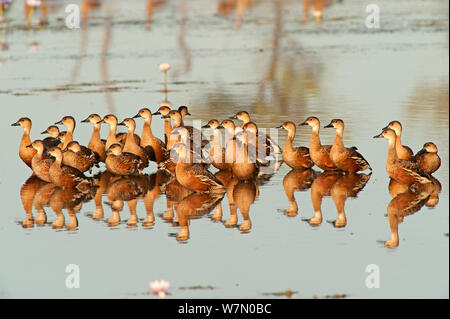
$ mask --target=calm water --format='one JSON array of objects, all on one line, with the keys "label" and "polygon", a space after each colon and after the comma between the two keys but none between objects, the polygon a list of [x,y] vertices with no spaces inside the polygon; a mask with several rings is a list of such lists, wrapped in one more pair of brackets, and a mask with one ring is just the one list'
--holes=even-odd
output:
[{"label": "calm water", "polygon": [[[218,14],[218,1],[197,0],[193,1],[170,1],[153,9],[152,23],[148,27],[144,1],[110,1],[93,11],[87,28],[72,30],[63,28],[64,6],[49,11],[49,27],[24,29],[22,5],[17,3],[10,13],[10,24],[0,28],[0,42],[9,44],[9,49],[0,52],[0,133],[2,137],[0,188],[3,204],[0,220],[0,296],[6,298],[80,298],[148,298],[149,281],[163,279],[171,281],[170,298],[267,298],[267,294],[293,290],[295,299],[344,294],[351,298],[449,298],[448,219],[449,160],[448,139],[448,1],[378,1],[381,12],[381,29],[371,31],[365,27],[365,5],[359,1],[344,1],[326,8],[323,22],[303,21],[301,1],[260,1],[246,11],[239,26],[235,8],[227,14]],[[331,224],[337,218],[338,186],[322,198],[323,223],[313,228],[306,220],[313,216],[312,190],[309,183],[299,184],[312,176],[295,176],[285,164],[264,186],[240,185],[236,227],[226,227],[232,220],[227,195],[222,201],[223,216],[212,213],[190,219],[188,240],[176,240],[182,226],[163,219],[167,205],[166,196],[153,187],[147,197],[123,203],[119,223],[107,224],[113,214],[108,195],[84,203],[70,213],[64,208],[65,225],[48,205],[44,207],[48,223],[28,228],[22,226],[30,200],[21,202],[21,188],[32,172],[18,159],[17,152],[22,130],[9,125],[24,115],[33,120],[32,138],[42,138],[38,133],[65,115],[72,115],[79,121],[94,112],[102,115],[113,112],[121,119],[134,115],[141,106],[155,110],[164,99],[175,106],[188,105],[193,116],[187,121],[226,118],[240,110],[248,110],[259,127],[272,128],[289,119],[298,124],[311,114],[319,117],[324,127],[332,118],[343,118],[346,124],[344,139],[346,145],[355,145],[373,167],[373,174],[357,198],[350,197],[345,201],[346,225],[338,229]],[[392,234],[386,209],[392,198],[388,190],[389,179],[385,170],[387,141],[371,138],[393,119],[403,122],[402,142],[417,152],[427,140],[436,142],[443,165],[434,175],[442,185],[438,204],[433,208],[425,206],[407,217],[398,226],[400,242],[396,249],[383,247]],[[68,289],[65,284],[67,264],[80,266],[80,289]],[[366,267],[372,263],[380,268],[380,288],[366,288]],[[284,212],[290,205],[284,186],[300,189],[294,193],[299,213],[290,217]],[[78,122],[75,132],[76,139],[87,145],[92,126]],[[309,145],[310,129],[300,126],[295,139],[295,145]],[[156,68],[163,62],[170,63],[167,97],[163,91],[163,76]],[[333,143],[334,131],[323,129],[320,136],[324,144]],[[163,121],[155,117],[152,130],[162,138]],[[134,203],[139,220],[134,227],[127,225]],[[104,215],[100,220],[92,219],[97,204],[102,204]],[[149,176],[157,171],[153,162],[145,171]],[[187,225],[189,218],[180,213],[180,224]],[[280,143],[284,144],[286,133],[279,132]],[[323,187],[317,177],[312,188]],[[204,289],[181,289],[201,285]],[[153,214],[155,223],[146,223]],[[34,205],[33,216],[39,217]]]}]

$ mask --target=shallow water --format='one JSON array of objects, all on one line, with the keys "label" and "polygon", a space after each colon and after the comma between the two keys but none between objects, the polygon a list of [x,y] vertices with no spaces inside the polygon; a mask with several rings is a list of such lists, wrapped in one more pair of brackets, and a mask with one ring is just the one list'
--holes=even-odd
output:
[{"label": "shallow water", "polygon": [[[240,28],[236,30],[236,10],[227,15],[217,15],[217,1],[196,0],[183,3],[174,1],[154,9],[150,28],[146,28],[145,4],[141,1],[109,2],[94,11],[86,29],[69,30],[62,27],[63,7],[49,14],[50,27],[23,29],[22,6],[15,6],[10,14],[10,25],[0,27],[0,41],[9,43],[9,50],[1,52],[0,81],[0,132],[2,137],[0,188],[4,204],[0,218],[1,261],[0,274],[0,296],[8,298],[96,298],[148,298],[149,282],[158,278],[171,281],[170,298],[264,298],[289,289],[297,292],[291,298],[308,298],[344,294],[351,298],[448,298],[448,180],[448,1],[378,1],[381,11],[381,29],[371,31],[364,26],[365,8],[359,1],[345,1],[326,8],[323,22],[302,22],[301,1],[261,1],[246,11]],[[190,220],[188,240],[175,239],[182,227],[162,219],[167,207],[165,195],[161,194],[153,201],[154,225],[144,224],[148,212],[141,197],[136,208],[139,221],[135,227],[128,227],[129,207],[125,202],[118,225],[108,225],[107,220],[113,216],[111,207],[103,203],[104,217],[94,221],[95,201],[87,201],[73,217],[64,208],[65,226],[56,230],[51,224],[59,219],[50,207],[45,207],[48,223],[28,228],[21,227],[26,217],[20,194],[21,188],[32,172],[16,156],[22,129],[9,126],[23,115],[33,120],[32,138],[65,115],[72,115],[79,121],[95,111],[101,115],[114,112],[120,119],[134,115],[143,105],[154,111],[164,99],[175,106],[188,105],[192,115],[188,121],[226,118],[241,110],[248,110],[259,127],[272,128],[287,120],[299,123],[312,114],[319,117],[324,127],[333,117],[345,120],[344,143],[356,146],[373,167],[373,174],[358,197],[345,200],[346,226],[338,229],[328,222],[336,220],[337,210],[331,194],[322,200],[323,222],[314,228],[304,220],[314,216],[310,188],[294,192],[299,214],[289,217],[284,212],[290,205],[282,183],[291,170],[284,164],[268,182],[258,187],[256,199],[249,208],[250,230],[242,231],[237,227],[225,227],[230,215],[227,195],[222,201],[223,215],[220,222],[213,221],[213,212]],[[429,140],[438,146],[443,166],[433,175],[443,185],[435,208],[423,207],[398,225],[400,240],[398,248],[386,248],[383,243],[392,236],[386,208],[391,201],[385,164],[387,141],[372,138],[390,121],[396,119],[403,123],[402,141],[416,152]],[[65,284],[67,264],[80,266],[80,289],[68,289]],[[372,264],[379,266],[380,287],[368,289],[366,267]],[[91,132],[90,124],[77,123],[75,138],[87,145]],[[310,129],[299,126],[294,144],[309,145]],[[162,62],[170,63],[167,96],[163,90],[163,75],[156,70]],[[162,138],[163,121],[156,117],[152,122],[153,131]],[[323,144],[333,143],[333,130],[321,129]],[[243,201],[255,195],[255,187],[241,187]],[[237,225],[247,224],[239,209]],[[153,163],[145,171],[149,176],[157,171]],[[284,144],[286,133],[279,132],[280,143]],[[109,202],[105,194],[101,202]],[[142,121],[137,120],[140,133]],[[205,289],[185,289],[198,286]]]}]

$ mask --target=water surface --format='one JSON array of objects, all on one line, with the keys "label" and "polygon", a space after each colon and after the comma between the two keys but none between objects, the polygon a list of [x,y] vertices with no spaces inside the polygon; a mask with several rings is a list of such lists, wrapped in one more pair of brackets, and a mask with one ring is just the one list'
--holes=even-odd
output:
[{"label": "water surface", "polygon": [[[297,292],[291,298],[308,298],[342,294],[352,298],[448,298],[448,3],[444,1],[378,1],[381,11],[381,29],[371,31],[365,27],[365,4],[358,1],[344,1],[325,8],[323,22],[303,21],[301,1],[261,1],[247,10],[239,27],[235,8],[229,14],[218,14],[218,1],[195,0],[183,2],[171,1],[155,8],[149,26],[143,1],[109,2],[89,13],[91,18],[83,29],[70,30],[63,27],[64,6],[49,13],[49,27],[23,29],[22,6],[15,6],[10,14],[10,24],[0,26],[0,42],[9,44],[9,50],[1,52],[0,87],[2,141],[0,187],[3,203],[0,219],[1,260],[0,275],[0,296],[7,298],[148,298],[149,282],[158,278],[171,281],[170,298],[263,298],[290,289]],[[82,204],[77,213],[70,213],[64,208],[65,224],[62,228],[51,227],[58,217],[50,207],[44,207],[48,223],[28,228],[21,226],[26,217],[20,193],[31,172],[16,155],[22,130],[9,125],[24,115],[33,120],[32,138],[42,138],[38,133],[65,115],[72,115],[79,121],[94,112],[99,114],[116,113],[119,119],[132,116],[143,106],[155,110],[162,101],[169,101],[173,106],[188,105],[192,116],[188,121],[226,118],[241,110],[248,110],[259,127],[272,128],[289,119],[300,124],[307,116],[316,115],[325,126],[333,117],[345,120],[344,143],[356,146],[373,167],[373,174],[357,197],[345,200],[346,226],[337,229],[332,222],[337,219],[337,208],[331,194],[322,199],[323,222],[314,228],[304,220],[314,216],[310,182],[294,193],[298,209],[297,216],[288,216],[285,211],[290,204],[283,185],[284,180],[302,181],[303,176],[293,176],[285,164],[266,184],[257,186],[257,196],[244,217],[239,209],[236,227],[225,227],[231,216],[227,196],[222,200],[223,216],[215,222],[213,212],[190,220],[188,240],[176,240],[181,225],[165,221],[166,199],[163,193],[153,201],[154,224],[145,224],[148,211],[142,198],[137,201],[136,211],[139,220],[135,227],[126,225],[131,213],[125,202],[117,225],[107,224],[113,215],[111,206],[103,203],[104,217],[98,221],[92,218],[96,208],[94,199]],[[435,208],[424,206],[417,212],[405,217],[399,225],[400,242],[398,248],[386,248],[383,243],[392,236],[386,210],[391,199],[388,189],[389,179],[384,168],[388,141],[371,138],[393,119],[403,122],[402,141],[416,152],[429,140],[438,146],[443,165],[434,175],[443,185]],[[66,289],[67,264],[80,265],[80,289]],[[380,270],[380,289],[368,289],[366,266],[376,264]],[[78,122],[75,132],[76,139],[87,145],[92,127]],[[168,75],[168,94],[163,93],[163,75],[156,70],[163,61],[173,66]],[[310,135],[308,128],[299,126],[294,144],[308,146]],[[332,143],[335,133],[331,130],[321,129],[322,143]],[[162,137],[163,121],[155,117],[152,126],[156,135]],[[243,199],[253,196],[254,188],[241,188]],[[153,163],[144,172],[149,176],[157,171]],[[244,231],[239,229],[250,218],[251,228]],[[287,133],[279,132],[279,139],[282,146]],[[101,202],[109,202],[106,194]],[[205,289],[185,289],[199,286]]]}]

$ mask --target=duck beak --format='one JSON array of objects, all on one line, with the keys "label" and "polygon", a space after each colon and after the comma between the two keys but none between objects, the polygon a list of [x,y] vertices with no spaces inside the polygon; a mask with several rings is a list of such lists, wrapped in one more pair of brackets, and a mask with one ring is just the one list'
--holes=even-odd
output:
[{"label": "duck beak", "polygon": [[230,117],[228,118],[230,119],[237,119],[237,117],[238,116],[234,115]]},{"label": "duck beak", "polygon": [[274,128],[278,129],[282,128],[282,125],[278,126]]},{"label": "duck beak", "polygon": [[381,129],[384,130],[389,128],[389,126],[387,126],[383,128]]},{"label": "duck beak", "polygon": [[301,123],[297,126],[302,126],[307,125],[309,124],[308,123],[306,121]]},{"label": "duck beak", "polygon": [[31,144],[29,145],[27,145],[26,148],[32,148],[34,146]]},{"label": "duck beak", "polygon": [[89,118],[87,118],[81,121],[82,123],[86,123],[90,122]]},{"label": "duck beak", "polygon": [[326,128],[333,128],[333,126],[331,122],[330,124],[329,124],[323,127]]},{"label": "duck beak", "polygon": [[167,119],[171,117],[168,115],[163,115],[162,118],[165,119]]},{"label": "duck beak", "polygon": [[119,126],[126,126],[124,122],[123,121],[117,124]]},{"label": "duck beak", "polygon": [[224,129],[223,125],[220,124],[217,128],[218,129]]},{"label": "duck beak", "polygon": [[374,138],[383,138],[383,136],[381,132],[379,135],[376,135],[372,137]]},{"label": "duck beak", "polygon": [[187,116],[191,116],[191,113],[187,112],[186,115]]},{"label": "duck beak", "polygon": [[101,120],[95,124],[100,124],[105,123],[104,119]]},{"label": "duck beak", "polygon": [[140,114],[136,114],[133,118],[139,118],[142,116]]},{"label": "duck beak", "polygon": [[20,124],[18,120],[17,122],[16,122],[10,125],[13,126],[20,126]]},{"label": "duck beak", "polygon": [[68,150],[67,146],[65,149],[61,150],[62,153],[64,153]]},{"label": "duck beak", "polygon": [[153,113],[151,114],[153,115],[158,115],[162,114],[158,111],[157,111]]},{"label": "duck beak", "polygon": [[200,128],[210,128],[210,125],[208,124],[204,125]]},{"label": "duck beak", "polygon": [[48,134],[48,130],[46,130],[40,133],[41,134]]},{"label": "duck beak", "polygon": [[54,123],[55,125],[59,125],[63,124],[62,121],[62,120]]}]

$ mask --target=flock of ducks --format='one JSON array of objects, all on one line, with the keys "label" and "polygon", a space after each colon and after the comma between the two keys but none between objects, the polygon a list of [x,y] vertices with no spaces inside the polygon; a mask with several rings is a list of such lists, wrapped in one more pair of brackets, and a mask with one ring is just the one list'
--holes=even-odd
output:
[{"label": "flock of ducks", "polygon": [[[315,165],[325,171],[340,171],[351,173],[372,169],[367,160],[358,152],[356,147],[345,147],[343,142],[344,122],[339,119],[334,119],[324,128],[334,128],[336,133],[333,145],[322,145],[319,137],[320,121],[315,117],[309,117],[299,125],[309,125],[312,131],[309,147],[294,147],[293,142],[296,132],[296,125],[288,120],[278,127],[289,132],[283,149],[270,137],[259,131],[247,112],[241,111],[234,116],[221,122],[215,119],[211,120],[201,128],[213,128],[212,140],[208,141],[199,129],[184,124],[184,117],[190,114],[186,106],[181,106],[176,110],[172,110],[167,106],[162,106],[154,113],[144,107],[132,118],[126,118],[120,123],[115,115],[109,114],[102,118],[96,114],[91,114],[82,122],[94,125],[92,135],[87,147],[74,140],[75,120],[72,116],[66,116],[41,133],[51,135],[42,140],[31,141],[30,134],[32,123],[30,119],[25,117],[19,119],[13,126],[22,126],[24,131],[19,148],[19,156],[25,164],[33,170],[34,174],[44,181],[53,183],[59,187],[75,187],[79,189],[91,184],[91,179],[83,174],[103,162],[108,171],[119,176],[139,175],[152,161],[175,177],[181,185],[195,192],[207,192],[224,191],[224,185],[207,169],[210,164],[220,170],[229,170],[240,180],[250,180],[258,177],[261,171],[270,164],[269,158],[281,153],[282,161],[294,169],[309,169]],[[409,147],[402,145],[401,138],[402,127],[399,121],[392,121],[375,138],[386,138],[389,142],[386,170],[392,179],[409,187],[431,183],[430,175],[440,167],[441,161],[435,144],[431,142],[425,143],[422,149],[415,155]],[[164,120],[164,141],[154,136],[151,126],[152,117],[159,114]],[[103,123],[109,124],[109,132],[106,140],[101,139],[100,128]],[[142,118],[144,122],[141,137],[135,133],[137,118]],[[220,129],[226,129],[226,142],[223,148]],[[117,126],[127,126],[127,133],[117,133]],[[65,125],[67,130],[61,132],[56,125]],[[240,126],[235,125],[233,118],[243,122]],[[278,169],[279,165],[273,169],[272,173]]]},{"label": "flock of ducks", "polygon": [[[311,188],[314,216],[308,221],[312,225],[319,225],[322,221],[321,207],[322,196],[332,195],[338,210],[338,218],[335,222],[336,228],[345,226],[344,202],[347,197],[354,197],[365,185],[370,177],[372,169],[367,160],[358,152],[356,147],[346,147],[343,142],[344,121],[333,119],[325,128],[334,128],[336,135],[332,145],[322,145],[319,137],[320,123],[318,117],[309,117],[297,126],[309,126],[312,130],[309,147],[297,147],[293,145],[297,125],[288,120],[277,128],[286,130],[288,134],[283,149],[269,136],[263,133],[244,110],[220,122],[214,118],[199,129],[184,124],[184,117],[190,115],[187,106],[180,106],[177,110],[162,105],[155,113],[144,107],[134,116],[119,122],[115,115],[109,114],[103,117],[93,113],[80,122],[93,124],[93,131],[87,147],[74,140],[75,119],[67,115],[41,133],[51,135],[41,140],[30,140],[32,121],[24,116],[11,126],[22,126],[24,131],[19,148],[19,158],[34,171],[32,178],[47,184],[49,189],[61,189],[61,197],[77,194],[75,203],[94,197],[97,207],[107,184],[114,185],[114,193],[108,193],[115,216],[111,220],[117,220],[118,211],[123,205],[115,204],[115,199],[130,200],[147,192],[144,198],[158,196],[149,190],[157,184],[158,192],[162,191],[166,194],[168,205],[165,219],[173,217],[173,208],[180,212],[183,208],[193,214],[198,210],[210,211],[217,206],[213,219],[221,218],[220,200],[227,193],[234,222],[230,219],[226,223],[232,224],[236,222],[236,207],[243,209],[248,217],[248,208],[258,194],[258,186],[268,180],[278,169],[283,162],[293,169],[282,182],[290,203],[286,215],[295,216],[298,208],[293,195],[294,190]],[[386,170],[391,179],[389,189],[393,197],[405,192],[418,201],[402,209],[412,211],[425,201],[418,194],[429,186],[440,183],[430,175],[441,166],[436,145],[431,142],[425,143],[422,150],[415,154],[401,142],[401,124],[395,120],[387,125],[376,138],[386,138],[389,142]],[[151,124],[153,116],[160,116],[164,121],[164,141],[156,137],[152,131]],[[155,162],[159,168],[152,182],[142,172],[150,162]],[[104,164],[106,171],[89,178],[85,173]],[[141,135],[135,133],[136,126],[135,119],[143,119],[144,123]],[[101,138],[100,131],[102,124],[106,124],[110,127],[106,139]],[[213,129],[210,142],[203,134],[203,129]],[[127,133],[117,133],[117,126],[126,126]],[[312,169],[314,165],[325,171],[319,175]],[[251,225],[244,222],[239,228],[246,231]],[[214,174],[208,169],[211,165],[219,170]],[[64,125],[67,129],[61,132],[57,125]],[[356,173],[370,169],[369,175]],[[222,143],[222,130],[225,130],[225,143]],[[153,201],[149,199],[148,205],[150,212]],[[241,121],[238,126],[233,120]],[[135,213],[135,206],[129,210]],[[186,232],[179,237],[186,238]],[[277,161],[280,154],[282,161]],[[97,212],[98,218],[103,215]]]}]

